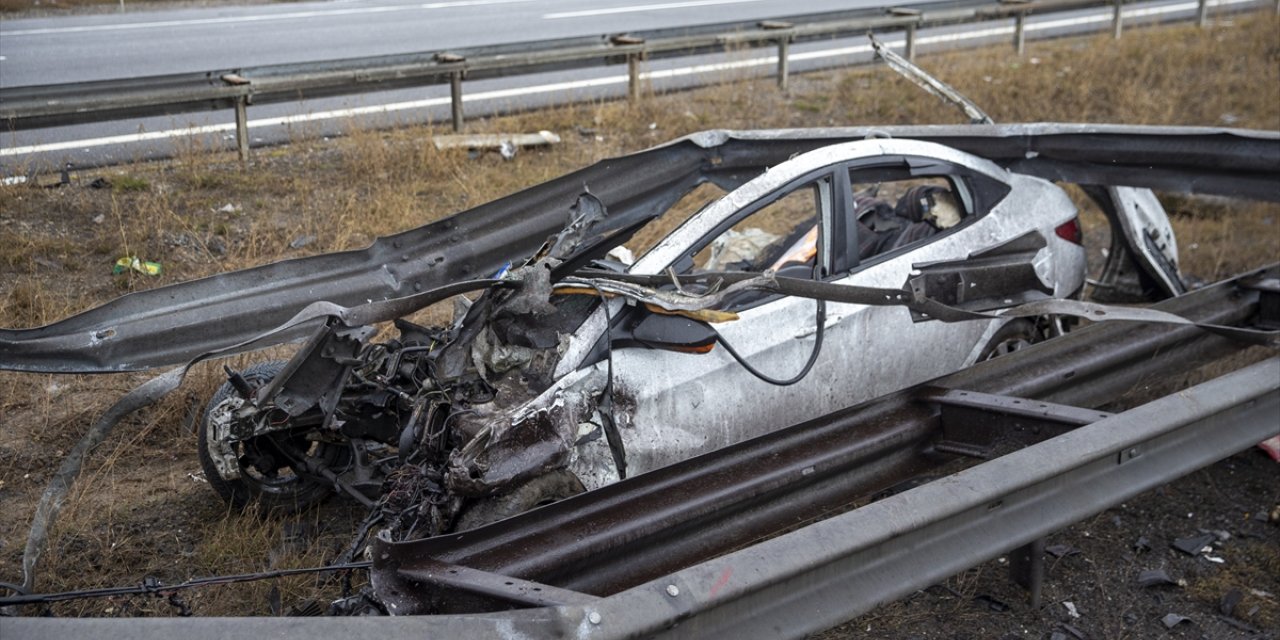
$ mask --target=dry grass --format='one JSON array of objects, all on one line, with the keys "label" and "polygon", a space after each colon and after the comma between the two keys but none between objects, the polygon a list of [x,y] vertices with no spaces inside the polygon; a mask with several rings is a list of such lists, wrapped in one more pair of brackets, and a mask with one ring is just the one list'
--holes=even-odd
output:
[{"label": "dry grass", "polygon": [[[436,128],[416,125],[389,131],[352,130],[346,137],[258,150],[251,166],[243,169],[228,152],[186,148],[171,162],[128,165],[78,175],[64,188],[0,187],[0,304],[8,327],[43,325],[125,293],[291,257],[365,246],[375,237],[424,224],[606,158],[710,127],[736,128],[961,122],[962,115],[882,68],[822,72],[796,78],[789,96],[776,92],[771,79],[736,79],[707,89],[649,97],[640,104],[596,102],[470,122],[474,132],[557,131],[566,141],[556,148],[524,152],[509,163],[492,154],[473,158],[461,151],[437,151],[428,141]],[[261,520],[225,512],[210,490],[196,479],[195,443],[182,424],[219,381],[210,366],[165,404],[131,417],[94,453],[57,529],[41,575],[42,591],[134,583],[150,575],[171,582],[206,574],[318,563],[332,559],[351,530],[352,510],[337,506],[293,520]],[[921,63],[985,107],[997,121],[1073,121],[1232,126],[1280,130],[1280,22],[1268,13],[1225,21],[1204,32],[1190,27],[1129,30],[1121,43],[1102,36],[1033,44],[1021,60],[1004,47],[924,57]],[[0,495],[10,516],[0,528],[0,578],[17,578],[28,515],[53,469],[93,418],[140,379],[136,376],[61,377],[0,374]],[[1280,256],[1276,206],[1171,199],[1186,272],[1208,281]],[[269,584],[194,592],[187,600],[199,615],[264,613]],[[100,615],[171,612],[163,601],[134,600],[56,606],[59,614]],[[336,595],[336,585],[300,577],[280,584],[285,608],[298,598]],[[113,262],[126,254],[163,263],[163,276],[110,275]],[[715,194],[699,190],[681,206],[685,216]],[[304,540],[285,540],[286,526],[309,531]],[[98,176],[110,181],[111,189],[87,187]]]}]

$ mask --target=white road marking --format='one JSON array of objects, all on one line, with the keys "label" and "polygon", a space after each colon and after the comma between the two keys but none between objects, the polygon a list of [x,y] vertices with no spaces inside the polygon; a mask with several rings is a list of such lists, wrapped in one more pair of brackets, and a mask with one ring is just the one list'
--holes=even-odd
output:
[{"label": "white road marking", "polygon": [[449,2],[439,2],[413,5],[380,6],[256,15],[129,23],[24,29],[0,31],[0,36],[4,37],[79,33],[213,25],[224,24],[249,23],[348,15],[370,14],[503,4],[515,4],[533,2],[538,0],[460,0]]},{"label": "white road marking", "polygon": [[[0,157],[159,140],[186,136],[234,132],[234,122],[159,131],[0,149]],[[251,120],[248,124],[251,129],[263,127],[288,125],[374,114],[386,114],[408,110],[450,105],[449,96],[428,99]],[[628,75],[614,75],[597,78],[464,94],[463,102],[468,103],[561,92],[627,83]],[[664,79],[764,66],[775,65],[778,58],[774,55],[727,62],[714,63],[641,73],[642,80]],[[971,40],[1013,34],[1013,27],[1005,26],[958,33],[919,37],[917,44],[930,44]],[[1111,9],[1102,13],[1026,24],[1025,30],[1030,32],[1111,21]],[[793,61],[812,60],[868,53],[872,50],[868,44],[815,51],[792,53],[788,58]],[[1156,16],[1193,10],[1198,7],[1198,2],[1183,2],[1159,7],[1124,10],[1124,18]],[[1255,0],[1210,0],[1211,7],[1250,3]],[[883,41],[889,47],[902,47],[904,39]]]},{"label": "white road marking", "polygon": [[548,20],[618,14],[625,13],[642,12],[707,6],[758,2],[763,0],[692,0],[684,2],[675,2],[645,5],[565,12],[552,13],[543,15],[542,18]]}]

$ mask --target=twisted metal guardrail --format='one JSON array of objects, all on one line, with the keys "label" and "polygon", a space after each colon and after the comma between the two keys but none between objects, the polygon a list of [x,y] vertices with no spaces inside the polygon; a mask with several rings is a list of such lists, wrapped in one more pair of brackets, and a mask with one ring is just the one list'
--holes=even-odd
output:
[{"label": "twisted metal guardrail", "polygon": [[[452,126],[456,130],[463,128],[463,80],[475,80],[626,63],[629,72],[628,99],[639,100],[641,92],[641,68],[643,61],[767,46],[777,47],[777,85],[787,88],[791,44],[859,35],[868,32],[905,32],[905,57],[914,58],[917,29],[1014,18],[1013,45],[1020,55],[1024,50],[1026,16],[1113,5],[1113,35],[1119,38],[1123,28],[1122,0],[967,0],[881,9],[864,9],[789,16],[770,20],[726,23],[425,52],[51,85],[16,87],[0,92],[0,118],[5,128],[14,131],[209,110],[235,109],[237,147],[243,161],[249,153],[247,106],[418,86],[448,84],[451,88]],[[1198,0],[1198,21],[1205,26],[1209,11],[1209,0]]]}]

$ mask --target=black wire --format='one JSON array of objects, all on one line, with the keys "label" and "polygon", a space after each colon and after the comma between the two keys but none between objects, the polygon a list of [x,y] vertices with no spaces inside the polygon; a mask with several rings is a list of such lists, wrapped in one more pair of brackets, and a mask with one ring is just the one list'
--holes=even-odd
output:
[{"label": "black wire", "polygon": [[146,584],[126,587],[112,587],[46,594],[34,594],[0,598],[0,606],[39,604],[80,599],[129,595],[165,594],[181,590],[213,585],[228,584],[269,579],[301,574],[362,569],[369,569],[373,563],[366,561],[338,565],[278,570],[252,574],[244,574],[199,578],[173,585]]},{"label": "black wire", "polygon": [[608,300],[603,291],[595,287],[601,301],[606,321],[604,339],[606,343],[607,361],[607,377],[604,397],[608,405],[608,414],[603,417],[606,422],[602,427],[606,436],[606,442],[609,444],[620,479],[626,479],[626,459],[625,450],[620,434],[617,429],[613,396],[613,353],[611,336],[612,326],[612,319]]},{"label": "black wire", "polygon": [[790,386],[804,379],[813,367],[820,353],[824,337],[825,311],[825,301],[818,299],[817,304],[816,319],[817,323],[815,344],[808,360],[803,367],[794,377],[783,380],[773,378],[754,368],[717,332],[716,339],[737,362],[747,371],[764,382],[778,386]]}]

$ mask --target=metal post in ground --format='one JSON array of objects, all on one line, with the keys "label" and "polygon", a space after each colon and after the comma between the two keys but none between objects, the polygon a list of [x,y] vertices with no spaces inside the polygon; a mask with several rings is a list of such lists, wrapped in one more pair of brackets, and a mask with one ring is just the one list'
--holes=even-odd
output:
[{"label": "metal post in ground", "polygon": [[454,71],[450,77],[452,129],[456,132],[461,132],[464,125],[464,116],[462,100],[462,81],[463,71]]},{"label": "metal post in ground", "polygon": [[[776,40],[778,49],[777,62],[777,86],[783,91],[788,90],[789,80],[789,47],[792,35],[788,33],[779,36]],[[757,24],[763,30],[778,30],[791,29],[794,25],[788,22],[776,21],[763,21]]]},{"label": "metal post in ground", "polygon": [[1015,550],[1009,554],[1009,565],[1011,578],[1018,584],[1026,589],[1029,593],[1032,610],[1038,610],[1040,606],[1044,576],[1044,557],[1046,542],[1044,537],[1035,540]]},{"label": "metal post in ground", "polygon": [[247,119],[247,108],[250,98],[249,86],[250,80],[238,74],[230,73],[222,75],[220,79],[227,85],[239,87],[244,87],[244,92],[234,98],[234,104],[236,127],[236,140],[239,159],[243,164],[249,160],[249,139]]},{"label": "metal post in ground", "polygon": [[916,50],[916,32],[919,20],[922,15],[921,11],[917,9],[898,7],[889,8],[889,13],[894,16],[911,17],[915,17],[917,22],[908,23],[905,27],[905,38],[904,57],[909,61],[914,61]]},{"label": "metal post in ground", "polygon": [[[640,62],[644,55],[643,49],[638,47],[626,53],[628,68],[628,100],[632,103],[637,103],[640,97]],[[610,43],[616,46],[634,47],[644,44],[645,39],[625,34],[612,36]]]},{"label": "metal post in ground", "polygon": [[788,88],[788,75],[789,71],[788,67],[789,47],[790,40],[788,36],[778,40],[777,84],[778,88],[785,92]]},{"label": "metal post in ground", "polygon": [[247,163],[249,159],[249,138],[247,120],[247,112],[248,96],[239,96],[235,102],[236,139],[239,160],[243,163]]},{"label": "metal post in ground", "polygon": [[1123,25],[1122,4],[1122,0],[1114,0],[1113,27],[1113,38],[1119,40],[1122,35]]},{"label": "metal post in ground", "polygon": [[630,102],[635,103],[639,101],[640,95],[640,77],[639,64],[640,60],[638,54],[633,53],[628,55],[627,59],[628,65],[628,98]]},{"label": "metal post in ground", "polygon": [[1197,21],[1198,27],[1202,29],[1208,27],[1208,0],[1198,0]]},{"label": "metal post in ground", "polygon": [[1023,56],[1025,52],[1025,13],[1019,11],[1015,17],[1014,48],[1018,56]]}]

